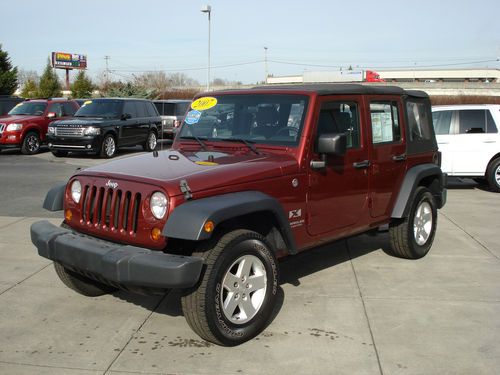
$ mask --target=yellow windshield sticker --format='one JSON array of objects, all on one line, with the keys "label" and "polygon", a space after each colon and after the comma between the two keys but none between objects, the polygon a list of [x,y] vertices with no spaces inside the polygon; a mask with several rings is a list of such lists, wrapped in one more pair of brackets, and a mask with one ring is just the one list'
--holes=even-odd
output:
[{"label": "yellow windshield sticker", "polygon": [[90,101],[85,101],[82,106],[84,106],[92,103],[92,101],[88,100]]},{"label": "yellow windshield sticker", "polygon": [[192,102],[191,107],[191,108],[195,110],[202,111],[209,109],[213,107],[217,104],[217,99],[213,97],[202,97]]},{"label": "yellow windshield sticker", "polygon": [[14,107],[18,107],[22,105],[24,103],[21,103],[23,102],[19,103]]},{"label": "yellow windshield sticker", "polygon": [[204,161],[196,161],[195,163],[199,165],[206,166],[217,166],[218,164],[219,163]]}]

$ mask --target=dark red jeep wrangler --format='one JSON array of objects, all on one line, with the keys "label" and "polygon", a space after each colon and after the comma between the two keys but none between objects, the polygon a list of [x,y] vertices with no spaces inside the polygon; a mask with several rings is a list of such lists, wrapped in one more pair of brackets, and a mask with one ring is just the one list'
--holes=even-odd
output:
[{"label": "dark red jeep wrangler", "polygon": [[392,252],[395,256],[412,259],[424,257],[432,246],[437,224],[437,212],[446,202],[445,177],[441,172],[428,95],[419,91],[406,91],[400,88],[343,84],[271,87],[208,93],[195,99],[170,150],[119,160],[77,172],[68,182],[50,189],[43,206],[50,210],[64,210],[64,222],[60,228],[42,220],[31,226],[31,237],[40,255],[54,261],[57,274],[67,286],[85,295],[96,296],[119,288],[135,292],[163,293],[172,288],[183,289],[182,304],[184,314],[191,328],[204,339],[222,345],[237,345],[259,334],[270,318],[276,299],[279,269],[277,259],[329,242],[382,227],[389,227]]}]

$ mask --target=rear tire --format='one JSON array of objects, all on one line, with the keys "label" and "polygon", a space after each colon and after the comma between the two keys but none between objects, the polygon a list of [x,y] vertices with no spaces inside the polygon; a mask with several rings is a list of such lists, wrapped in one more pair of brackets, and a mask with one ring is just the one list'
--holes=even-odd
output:
[{"label": "rear tire", "polygon": [[408,259],[416,259],[421,258],[427,254],[432,245],[437,225],[437,208],[434,198],[428,189],[424,187],[418,187],[413,195],[413,201],[408,216],[397,221],[393,221],[389,227],[389,231],[391,246],[389,253],[395,256]]},{"label": "rear tire", "polygon": [[238,345],[258,335],[265,327],[274,309],[278,286],[278,267],[270,245],[261,235],[255,232],[246,230],[235,230],[224,235],[204,253],[200,254],[204,259],[205,263],[204,272],[197,286],[187,291],[182,298],[182,306],[185,318],[190,326],[201,338],[219,345],[230,346]]},{"label": "rear tire", "polygon": [[37,133],[33,131],[29,131],[25,136],[22,142],[21,149],[21,153],[25,155],[32,155],[38,153],[40,149],[40,146],[41,142],[38,133]]},{"label": "rear tire", "polygon": [[488,167],[487,174],[487,181],[488,185],[492,191],[496,192],[500,192],[500,158],[492,161]]},{"label": "rear tire", "polygon": [[67,269],[62,265],[60,263],[54,262],[54,266],[57,274],[61,280],[66,286],[80,294],[91,297],[100,296],[114,291],[117,289],[112,287],[98,282],[93,280],[74,272]]}]

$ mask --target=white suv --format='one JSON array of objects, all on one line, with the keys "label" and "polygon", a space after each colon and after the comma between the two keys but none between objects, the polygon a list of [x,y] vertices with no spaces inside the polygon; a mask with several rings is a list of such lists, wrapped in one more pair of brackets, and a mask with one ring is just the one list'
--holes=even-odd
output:
[{"label": "white suv", "polygon": [[482,182],[486,181],[492,190],[500,193],[500,105],[450,105],[448,106],[436,106],[432,107],[434,127],[439,148],[442,154],[442,161],[441,165],[442,171],[452,176],[465,177],[470,177]]}]

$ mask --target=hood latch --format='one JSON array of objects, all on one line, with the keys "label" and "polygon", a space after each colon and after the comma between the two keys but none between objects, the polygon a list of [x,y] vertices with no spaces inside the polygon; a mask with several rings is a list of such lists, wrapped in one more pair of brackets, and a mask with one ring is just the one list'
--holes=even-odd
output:
[{"label": "hood latch", "polygon": [[183,180],[180,181],[180,189],[182,193],[183,193],[186,200],[190,200],[192,198],[192,194],[187,182],[184,178]]}]

